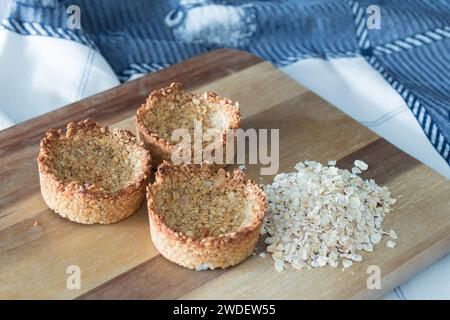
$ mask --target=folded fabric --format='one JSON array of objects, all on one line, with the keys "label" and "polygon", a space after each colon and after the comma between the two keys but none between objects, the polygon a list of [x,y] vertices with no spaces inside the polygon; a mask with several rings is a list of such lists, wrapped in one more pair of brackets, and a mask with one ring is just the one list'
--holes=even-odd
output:
[{"label": "folded fabric", "polygon": [[[381,74],[402,97],[433,146],[446,162],[450,165],[450,89],[450,81],[446,76],[450,71],[450,61],[447,53],[450,49],[450,2],[434,0],[408,0],[393,2],[366,0],[348,0],[341,2],[326,0],[247,1],[243,0],[184,0],[163,2],[159,1],[137,0],[125,3],[119,0],[61,0],[8,0],[0,8],[3,28],[25,34],[37,34],[74,40],[99,50],[123,82],[135,73],[151,72],[205,51],[221,47],[227,47],[250,51],[279,66],[285,66],[303,59],[312,57],[327,58],[355,56],[362,56]],[[82,29],[74,30],[67,26],[68,17],[67,8],[75,5],[79,10]],[[378,28],[368,28],[368,20],[373,8],[377,8],[379,16]]]},{"label": "folded fabric", "polygon": [[40,115],[73,102],[120,84],[109,65],[99,53],[75,42],[47,37],[27,37],[11,32],[0,32],[0,129]]}]

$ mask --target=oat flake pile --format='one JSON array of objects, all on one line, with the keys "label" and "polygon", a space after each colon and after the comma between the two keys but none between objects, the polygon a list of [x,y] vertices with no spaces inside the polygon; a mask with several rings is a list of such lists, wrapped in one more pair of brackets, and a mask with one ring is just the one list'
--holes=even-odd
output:
[{"label": "oat flake pile", "polygon": [[[362,261],[362,257],[359,253],[363,250],[369,252],[373,251],[374,245],[380,242],[383,235],[387,235],[394,239],[398,239],[396,233],[392,230],[386,232],[381,228],[386,213],[391,212],[391,205],[396,202],[390,195],[390,191],[385,187],[378,186],[374,180],[364,180],[357,175],[362,170],[366,170],[368,165],[356,159],[352,172],[335,167],[335,161],[330,161],[326,167],[315,161],[306,161],[295,166],[297,172],[277,175],[271,185],[267,185],[265,189],[268,205],[268,212],[260,233],[269,235],[264,241],[268,244],[267,251],[271,253],[277,271],[282,271],[288,263],[296,269],[326,266],[340,267],[349,268],[354,261]],[[391,240],[386,243],[391,248],[395,247],[395,242]]]}]

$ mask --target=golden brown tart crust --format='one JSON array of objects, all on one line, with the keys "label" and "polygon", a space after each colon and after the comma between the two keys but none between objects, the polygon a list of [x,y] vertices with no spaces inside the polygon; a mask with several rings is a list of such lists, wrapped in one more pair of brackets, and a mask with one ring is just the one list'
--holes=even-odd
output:
[{"label": "golden brown tart crust", "polygon": [[247,258],[255,248],[266,209],[265,196],[259,187],[251,180],[247,180],[244,173],[238,170],[229,173],[223,169],[216,170],[205,164],[200,165],[196,164],[181,166],[164,162],[158,169],[155,183],[147,187],[147,201],[152,241],[160,253],[168,259],[187,268],[201,270],[207,269],[224,268],[238,264]]},{"label": "golden brown tart crust", "polygon": [[97,223],[104,224],[117,222],[131,215],[138,209],[145,197],[145,187],[148,182],[151,160],[148,152],[129,131],[118,129],[111,131],[91,120],[85,120],[77,123],[72,122],[67,125],[66,132],[54,129],[49,129],[40,144],[40,151],[38,161],[41,190],[44,200],[49,207],[62,216],[78,223],[89,224]]},{"label": "golden brown tart crust", "polygon": [[229,98],[222,98],[213,92],[197,93],[184,92],[180,83],[176,82],[169,86],[152,92],[144,104],[138,110],[136,116],[136,131],[139,140],[144,142],[152,157],[152,164],[155,169],[164,160],[171,161],[171,154],[176,143],[171,140],[171,135],[174,129],[183,128],[193,130],[190,128],[195,120],[202,122],[204,129],[215,129],[220,131],[220,139],[224,147],[226,143],[226,134],[230,131],[234,132],[240,126],[240,113],[238,103],[233,103]]}]

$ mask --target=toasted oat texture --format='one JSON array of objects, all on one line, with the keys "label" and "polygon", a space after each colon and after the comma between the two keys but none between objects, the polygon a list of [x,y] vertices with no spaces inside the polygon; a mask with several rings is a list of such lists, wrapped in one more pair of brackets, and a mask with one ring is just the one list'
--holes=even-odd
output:
[{"label": "toasted oat texture", "polygon": [[169,260],[188,268],[198,270],[224,268],[238,264],[247,258],[255,248],[266,207],[264,194],[254,182],[246,179],[245,174],[238,170],[227,172],[222,169],[215,170],[206,164],[181,166],[171,164],[165,161],[158,169],[155,183],[147,187],[147,199],[152,241],[160,253]]},{"label": "toasted oat texture", "polygon": [[[216,135],[219,145],[225,146],[227,132],[233,132],[240,126],[240,113],[238,103],[234,103],[230,100],[226,98],[222,98],[211,92],[207,92],[200,94],[184,92],[180,83],[173,83],[168,87],[153,91],[148,98],[145,104],[138,109],[136,117],[136,128],[138,139],[144,142],[146,147],[149,149],[152,157],[152,164],[155,169],[163,160],[171,161],[171,155],[177,142],[171,140],[172,134],[176,129],[187,129],[193,138],[195,122],[202,124],[202,133],[211,132],[215,134],[207,141],[203,141],[203,149],[208,144],[215,141]],[[211,153],[214,154],[214,147]]]},{"label": "toasted oat texture", "polygon": [[151,167],[150,156],[148,152],[131,133],[125,130],[115,129],[111,133],[107,127],[102,127],[92,120],[86,120],[78,123],[70,122],[65,133],[61,130],[49,129],[41,142],[38,160],[41,190],[44,200],[49,207],[62,216],[78,223],[89,224],[97,223],[104,224],[117,222],[133,214],[139,207],[144,199],[145,187],[148,182],[148,173]]}]

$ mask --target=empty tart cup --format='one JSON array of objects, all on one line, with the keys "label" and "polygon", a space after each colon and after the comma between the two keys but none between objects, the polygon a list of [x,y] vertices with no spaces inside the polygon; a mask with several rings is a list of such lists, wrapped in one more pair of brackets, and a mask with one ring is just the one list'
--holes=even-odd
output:
[{"label": "empty tart cup", "polygon": [[41,191],[45,203],[58,214],[72,221],[85,224],[107,224],[117,222],[131,215],[138,209],[145,198],[145,187],[148,183],[148,173],[151,167],[150,156],[148,152],[129,131],[117,129],[110,131],[107,127],[103,127],[91,120],[86,120],[78,123],[70,122],[65,133],[61,130],[50,129],[41,141],[38,161]]},{"label": "empty tart cup", "polygon": [[[240,116],[239,105],[226,98],[222,98],[212,92],[207,92],[200,94],[184,92],[180,83],[173,83],[168,87],[153,91],[144,104],[138,110],[136,116],[136,129],[139,140],[143,141],[151,154],[154,169],[164,160],[171,161],[173,152],[183,154],[179,145],[179,137],[175,137],[175,141],[172,141],[172,135],[177,129],[182,129],[189,133],[193,145],[195,140],[202,138],[194,132],[200,132],[204,137],[201,142],[203,151],[210,146],[209,153],[212,159],[206,159],[206,162],[214,163],[221,166],[225,163],[224,157],[226,153],[226,144],[231,142],[235,143],[235,130],[240,126]],[[190,154],[185,162],[201,163],[203,159],[196,160],[190,144],[188,144]],[[215,152],[218,147],[224,148],[219,161],[215,158]],[[233,154],[226,157],[235,156]]]},{"label": "empty tart cup", "polygon": [[247,258],[255,248],[266,209],[264,192],[252,180],[247,180],[244,173],[238,170],[229,173],[222,168],[217,170],[206,164],[194,164],[182,166],[164,162],[157,170],[155,182],[147,187],[147,202],[149,215],[151,238],[158,251],[167,259],[182,266],[192,269],[201,270],[231,267],[238,264]]}]

